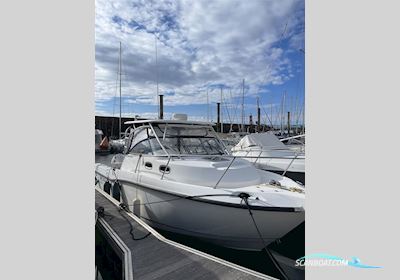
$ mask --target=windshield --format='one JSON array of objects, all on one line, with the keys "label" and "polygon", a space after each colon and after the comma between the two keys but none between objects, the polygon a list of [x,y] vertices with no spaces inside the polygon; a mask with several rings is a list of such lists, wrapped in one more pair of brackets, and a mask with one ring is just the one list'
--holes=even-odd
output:
[{"label": "windshield", "polygon": [[207,126],[199,126],[177,125],[160,124],[154,128],[154,129],[159,137],[162,144],[169,153],[180,154],[214,155],[218,155],[225,154],[224,149],[216,137],[211,127]]},{"label": "windshield", "polygon": [[213,138],[199,137],[185,137],[178,136],[174,137],[167,137],[164,139],[159,139],[164,147],[169,153],[178,154],[188,154],[209,155],[220,155],[224,154],[224,150],[217,141],[217,140]]},{"label": "windshield", "polygon": [[[196,126],[182,125],[160,124],[153,127],[162,145],[166,151],[170,154],[218,155],[226,154],[224,148],[216,137],[211,127],[207,126]],[[143,135],[146,139],[136,143],[132,148],[131,151],[135,153],[143,153],[159,155],[165,153],[161,146],[159,144],[153,132],[150,128],[147,128],[146,132],[143,131]]]}]

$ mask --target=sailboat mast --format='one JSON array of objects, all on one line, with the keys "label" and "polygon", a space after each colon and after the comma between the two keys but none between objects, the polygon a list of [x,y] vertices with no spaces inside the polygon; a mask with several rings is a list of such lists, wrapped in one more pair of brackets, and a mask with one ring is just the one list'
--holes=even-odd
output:
[{"label": "sailboat mast", "polygon": [[221,101],[221,125],[220,132],[223,133],[223,98],[222,85],[221,88],[221,95],[220,93],[221,97],[220,95]]},{"label": "sailboat mast", "polygon": [[210,116],[209,101],[209,96],[208,87],[207,89],[207,122],[211,121],[210,120]]},{"label": "sailboat mast", "polygon": [[273,107],[272,98],[271,100],[270,107],[270,111],[271,121],[272,119],[271,124],[271,130],[274,131],[274,125],[272,124],[276,123],[276,118],[273,118]]},{"label": "sailboat mast", "polygon": [[[236,121],[237,121],[236,118],[236,109],[232,114],[232,120],[230,120],[230,128],[229,132],[232,132],[233,126],[233,122]],[[233,100],[231,88],[230,87],[229,93],[230,91],[230,103],[233,104],[234,104],[234,101]],[[230,110],[234,109],[233,108],[232,104],[230,107]]]},{"label": "sailboat mast", "polygon": [[155,41],[155,53],[156,71],[156,96],[158,112],[158,115],[160,115],[159,102],[158,98],[159,94],[159,85],[158,68],[158,58],[157,41],[157,37],[154,33]]},{"label": "sailboat mast", "polygon": [[257,97],[257,130],[258,134],[260,132],[261,122],[261,115],[259,101],[259,97]]},{"label": "sailboat mast", "polygon": [[119,56],[119,95],[120,99],[119,106],[120,104],[119,121],[119,133],[118,138],[122,137],[121,136],[121,132],[122,114],[122,94],[121,90],[122,86],[122,63],[121,59],[122,45],[120,41]]},{"label": "sailboat mast", "polygon": [[245,79],[243,79],[242,88],[242,105],[241,120],[242,123],[240,124],[242,125],[241,130],[243,132],[245,131],[244,126],[244,93]]},{"label": "sailboat mast", "polygon": [[283,133],[284,125],[283,125],[285,117],[284,118],[285,104],[285,98],[286,92],[283,92],[282,95],[281,105],[280,118],[280,131],[281,135]]},{"label": "sailboat mast", "polygon": [[303,100],[303,105],[302,110],[303,118],[302,133],[303,134],[305,134],[305,103]]}]

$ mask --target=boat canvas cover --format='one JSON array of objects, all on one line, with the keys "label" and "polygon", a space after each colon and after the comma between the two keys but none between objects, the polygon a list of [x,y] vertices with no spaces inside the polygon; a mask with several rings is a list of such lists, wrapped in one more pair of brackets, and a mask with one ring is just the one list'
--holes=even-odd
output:
[{"label": "boat canvas cover", "polygon": [[254,133],[256,134],[252,134],[244,136],[239,142],[237,146],[241,148],[242,149],[257,146],[263,149],[288,149],[274,134],[270,133]]}]

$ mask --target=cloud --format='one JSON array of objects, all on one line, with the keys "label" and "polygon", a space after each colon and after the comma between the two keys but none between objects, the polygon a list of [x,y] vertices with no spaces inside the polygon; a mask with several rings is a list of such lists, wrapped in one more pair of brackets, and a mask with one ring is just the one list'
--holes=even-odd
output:
[{"label": "cloud", "polygon": [[[230,89],[232,97],[240,96],[242,79],[246,79],[246,95],[257,95],[262,87],[270,85],[280,85],[293,78],[294,66],[289,57],[290,52],[299,48],[304,40],[304,34],[301,28],[304,24],[304,2],[296,0],[254,1],[227,0],[211,1],[166,1],[124,0],[118,1],[96,0],[96,21],[95,26],[96,34],[95,95],[97,104],[108,101],[117,95],[117,79],[119,51],[119,42],[122,41],[122,93],[132,104],[156,104],[156,84],[157,78],[159,83],[159,93],[165,94],[165,105],[190,104],[206,104],[207,92],[208,87],[210,101],[217,101],[219,97],[219,87],[223,87],[226,94]],[[157,68],[155,60],[155,46],[157,40]],[[287,40],[289,44],[282,44]]]}]

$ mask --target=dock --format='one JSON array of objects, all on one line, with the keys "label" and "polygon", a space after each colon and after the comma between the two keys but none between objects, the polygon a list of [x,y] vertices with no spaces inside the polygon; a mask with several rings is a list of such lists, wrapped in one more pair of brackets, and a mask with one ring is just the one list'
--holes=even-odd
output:
[{"label": "dock", "polygon": [[121,279],[128,280],[136,279],[145,280],[161,279],[166,280],[195,279],[215,279],[244,280],[277,279],[272,277],[238,265],[205,253],[167,239],[132,213],[124,210],[120,208],[119,202],[98,188],[95,191],[96,223],[96,227],[102,231],[107,237],[108,241],[122,261],[122,275]]}]

